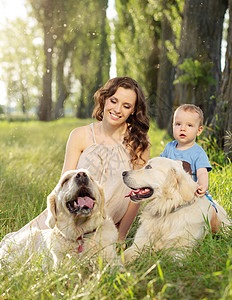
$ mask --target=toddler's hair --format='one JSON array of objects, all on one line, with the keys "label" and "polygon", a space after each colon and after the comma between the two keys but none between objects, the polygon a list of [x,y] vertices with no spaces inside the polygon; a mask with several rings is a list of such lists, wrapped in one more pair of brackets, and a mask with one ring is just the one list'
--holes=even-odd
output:
[{"label": "toddler's hair", "polygon": [[184,105],[180,105],[175,111],[174,114],[179,110],[188,111],[193,113],[197,113],[199,116],[200,126],[203,126],[204,118],[203,112],[200,107],[197,106],[193,104],[182,104]]}]

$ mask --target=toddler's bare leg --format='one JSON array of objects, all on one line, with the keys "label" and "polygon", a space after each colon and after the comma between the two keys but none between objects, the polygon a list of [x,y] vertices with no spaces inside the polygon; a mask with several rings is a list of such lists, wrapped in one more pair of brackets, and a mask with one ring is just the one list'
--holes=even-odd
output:
[{"label": "toddler's bare leg", "polygon": [[222,224],[221,223],[221,219],[220,221],[219,217],[214,208],[213,207],[213,212],[212,217],[210,223],[212,232],[215,233],[219,232],[221,228]]}]

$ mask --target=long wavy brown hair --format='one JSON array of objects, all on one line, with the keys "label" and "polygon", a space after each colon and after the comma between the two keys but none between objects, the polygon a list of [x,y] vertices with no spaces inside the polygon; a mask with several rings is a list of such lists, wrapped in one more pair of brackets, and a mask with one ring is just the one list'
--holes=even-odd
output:
[{"label": "long wavy brown hair", "polygon": [[131,161],[134,166],[140,158],[145,163],[144,159],[142,157],[143,152],[146,150],[150,143],[147,135],[149,128],[149,119],[147,115],[146,100],[141,88],[135,80],[129,77],[117,77],[107,81],[105,85],[101,88],[94,94],[95,106],[92,116],[96,118],[98,121],[102,121],[103,117],[105,103],[106,99],[114,95],[119,87],[133,90],[137,96],[134,113],[127,118],[127,132],[124,138],[123,142],[126,146],[131,156]]}]

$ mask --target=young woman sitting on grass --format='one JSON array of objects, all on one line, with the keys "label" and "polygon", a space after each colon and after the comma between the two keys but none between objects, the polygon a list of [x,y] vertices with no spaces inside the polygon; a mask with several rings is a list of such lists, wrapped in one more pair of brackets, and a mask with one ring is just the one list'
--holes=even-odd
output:
[{"label": "young woman sitting on grass", "polygon": [[[71,133],[67,142],[66,151],[62,172],[63,173],[69,170],[84,168],[88,169],[91,175],[103,186],[105,195],[105,203],[108,214],[118,226],[119,230],[119,241],[123,242],[132,223],[139,210],[139,205],[131,202],[124,196],[129,193],[129,188],[125,186],[122,180],[122,172],[133,168],[138,169],[145,165],[149,158],[149,140],[148,136],[149,124],[149,120],[146,110],[146,103],[144,95],[140,87],[136,81],[129,77],[118,77],[108,80],[105,85],[94,94],[95,104],[93,115],[98,122],[85,126],[74,129]],[[22,228],[21,230],[30,230],[31,226],[41,229],[48,229],[45,223],[47,215],[47,209],[43,213]],[[16,233],[7,234],[6,238]]]}]

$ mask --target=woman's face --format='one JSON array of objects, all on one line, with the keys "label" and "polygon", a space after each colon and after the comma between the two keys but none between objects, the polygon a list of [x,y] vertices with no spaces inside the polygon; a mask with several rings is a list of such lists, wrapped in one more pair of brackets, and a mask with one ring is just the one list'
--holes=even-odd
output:
[{"label": "woman's face", "polygon": [[104,114],[103,119],[108,121],[110,123],[116,125],[122,125],[134,111],[136,103],[137,97],[135,91],[121,87],[119,87],[115,93],[115,94],[108,98],[106,100],[104,108]]}]

